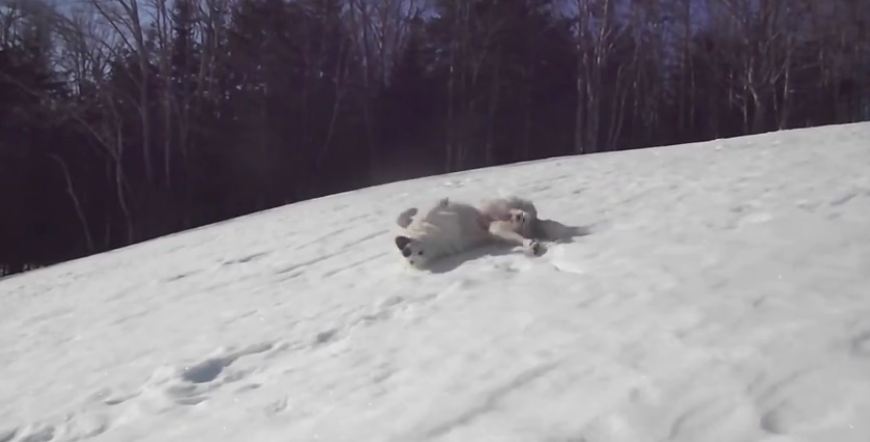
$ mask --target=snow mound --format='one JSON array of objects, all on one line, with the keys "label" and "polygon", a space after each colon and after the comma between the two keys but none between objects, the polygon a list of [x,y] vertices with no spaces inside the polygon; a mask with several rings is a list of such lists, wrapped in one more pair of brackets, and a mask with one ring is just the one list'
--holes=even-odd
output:
[{"label": "snow mound", "polygon": [[[554,159],[395,183],[295,204],[25,274],[0,280],[0,442],[97,441],[589,441],[868,441],[870,431],[870,123],[789,131],[688,145]],[[405,268],[391,239],[395,215],[410,206],[423,207],[444,196],[471,201],[514,192],[535,201],[542,216],[587,229],[571,242],[551,244],[545,255],[534,258],[512,249],[486,249],[455,258],[433,273]]]}]

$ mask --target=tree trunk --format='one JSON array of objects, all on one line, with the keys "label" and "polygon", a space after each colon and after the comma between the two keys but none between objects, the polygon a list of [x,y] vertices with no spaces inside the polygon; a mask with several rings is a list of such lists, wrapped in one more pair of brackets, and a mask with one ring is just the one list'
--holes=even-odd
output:
[{"label": "tree trunk", "polygon": [[132,216],[124,189],[125,182],[122,163],[123,141],[122,133],[119,122],[118,125],[116,129],[118,146],[117,155],[115,159],[115,165],[114,169],[116,197],[123,216],[126,229],[126,239],[128,245],[133,243],[135,239],[134,225]]},{"label": "tree trunk", "polygon": [[136,45],[137,57],[140,72],[139,91],[139,104],[141,124],[141,130],[142,152],[147,182],[154,183],[154,176],[152,164],[151,145],[150,99],[149,82],[148,55],[146,50],[144,34],[141,25],[138,8],[138,0],[130,0],[130,4],[124,6],[128,13],[133,34],[133,38]]},{"label": "tree trunk", "polygon": [[597,68],[593,68],[590,76],[592,81],[586,81],[586,94],[588,107],[586,114],[586,138],[585,147],[586,153],[590,153],[595,152],[599,137],[600,93],[600,88],[596,87],[601,84],[600,79],[600,72]]},{"label": "tree trunk", "polygon": [[523,135],[520,157],[514,160],[529,160],[530,158],[531,133],[532,129],[532,119],[531,115],[532,103],[532,83],[531,78],[534,78],[534,68],[531,62],[524,72],[525,99],[523,106],[523,112],[524,116],[523,121]]},{"label": "tree trunk", "polygon": [[172,132],[172,85],[170,64],[171,50],[169,31],[169,19],[166,7],[166,0],[157,0],[155,7],[157,14],[157,31],[159,47],[159,62],[162,85],[163,141],[163,165],[164,185],[166,190],[171,190],[172,181],[171,176],[171,146],[173,137]]},{"label": "tree trunk", "polygon": [[445,133],[445,172],[451,172],[453,167],[454,147],[453,143],[454,133],[454,106],[455,84],[455,76],[456,46],[455,41],[451,41],[449,68],[447,90],[447,111]]},{"label": "tree trunk", "polygon": [[585,68],[585,55],[582,54],[583,49],[579,41],[576,48],[577,52],[577,70],[575,82],[577,98],[575,114],[574,149],[574,153],[578,154],[582,154],[586,153],[585,144],[585,130],[586,118],[585,114],[586,106],[586,82],[583,77],[583,73]]},{"label": "tree trunk", "polygon": [[765,123],[767,111],[767,107],[761,94],[754,88],[751,89],[751,94],[753,106],[752,121],[752,133],[762,133],[765,129]]},{"label": "tree trunk", "polygon": [[94,251],[94,244],[89,225],[86,216],[76,192],[75,191],[69,170],[65,161],[56,154],[50,154],[49,157],[58,163],[63,173],[66,184],[66,191],[72,202],[82,230],[86,245],[86,250],[89,254]]},{"label": "tree trunk", "polygon": [[485,145],[485,162],[487,166],[495,164],[494,140],[495,120],[499,102],[500,84],[500,66],[498,54],[495,59],[493,78],[491,82],[491,86],[487,126],[487,135]]},{"label": "tree trunk", "polygon": [[333,84],[335,85],[334,98],[326,136],[316,161],[316,166],[318,170],[322,168],[324,162],[329,151],[342,101],[345,94],[345,79],[347,75],[346,70],[346,41],[342,40],[339,47],[338,54],[338,58],[333,78]]},{"label": "tree trunk", "polygon": [[786,65],[783,77],[782,98],[778,123],[778,129],[780,130],[787,129],[791,103],[791,72],[790,59]]}]

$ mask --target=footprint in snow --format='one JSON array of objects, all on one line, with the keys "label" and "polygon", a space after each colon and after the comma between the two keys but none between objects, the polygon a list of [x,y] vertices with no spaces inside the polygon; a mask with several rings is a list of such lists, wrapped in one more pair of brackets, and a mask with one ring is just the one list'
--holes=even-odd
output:
[{"label": "footprint in snow", "polygon": [[285,411],[288,407],[288,397],[283,397],[266,405],[264,410],[266,415],[273,416],[281,413]]},{"label": "footprint in snow", "polygon": [[830,206],[834,207],[841,206],[846,204],[854,198],[859,196],[859,192],[853,191],[842,195],[835,199],[830,202]]},{"label": "footprint in snow", "polygon": [[856,355],[866,357],[870,357],[870,329],[853,338],[851,344],[852,352]]},{"label": "footprint in snow", "polygon": [[235,360],[233,357],[227,356],[228,357],[211,358],[185,369],[181,377],[183,380],[194,383],[201,383],[210,382],[217,378],[227,366],[228,366]]},{"label": "footprint in snow", "polygon": [[259,353],[263,353],[273,348],[273,344],[269,343],[264,343],[251,346],[238,351],[229,353],[225,355],[212,357],[189,367],[185,367],[181,375],[182,380],[193,383],[204,383],[213,381],[229,366],[242,357]]},{"label": "footprint in snow", "polygon": [[12,433],[11,437],[20,436],[17,442],[49,442],[54,438],[55,432],[55,427],[51,425],[35,424],[20,430],[16,433]]},{"label": "footprint in snow", "polygon": [[18,430],[15,428],[11,428],[13,429],[0,429],[0,442],[10,442],[14,439],[16,435]]},{"label": "footprint in snow", "polygon": [[774,217],[771,213],[760,211],[750,212],[751,208],[744,206],[739,206],[732,209],[732,211],[741,215],[728,227],[733,228],[737,228],[748,225],[765,223],[771,221]]},{"label": "footprint in snow", "polygon": [[315,336],[313,344],[316,347],[330,342],[335,339],[338,333],[338,329],[334,328],[320,332]]},{"label": "footprint in snow", "polygon": [[138,397],[137,404],[144,405],[147,410],[162,412],[174,404],[187,405],[195,405],[208,399],[212,391],[224,385],[244,379],[252,370],[247,369],[227,370],[241,358],[267,352],[276,347],[271,343],[260,343],[235,351],[220,350],[215,354],[191,365],[179,368],[170,366],[159,367],[137,392],[126,395],[109,395],[103,402],[109,405],[116,405]]},{"label": "footprint in snow", "polygon": [[386,320],[392,318],[397,308],[404,303],[404,298],[400,296],[392,296],[385,299],[376,307],[374,312],[365,315],[360,319],[367,325]]}]

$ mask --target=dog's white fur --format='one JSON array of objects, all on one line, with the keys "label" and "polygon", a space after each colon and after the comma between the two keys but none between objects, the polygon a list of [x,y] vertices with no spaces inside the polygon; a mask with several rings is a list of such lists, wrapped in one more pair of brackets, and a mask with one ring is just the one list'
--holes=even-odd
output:
[{"label": "dog's white fur", "polygon": [[487,244],[500,242],[523,247],[527,253],[538,254],[542,248],[533,235],[536,229],[537,211],[531,202],[517,197],[510,197],[485,201],[479,208],[464,203],[451,201],[447,198],[441,199],[424,216],[419,216],[416,208],[405,209],[395,221],[402,230],[395,238],[395,244],[409,265],[416,268],[425,268],[434,260]]}]

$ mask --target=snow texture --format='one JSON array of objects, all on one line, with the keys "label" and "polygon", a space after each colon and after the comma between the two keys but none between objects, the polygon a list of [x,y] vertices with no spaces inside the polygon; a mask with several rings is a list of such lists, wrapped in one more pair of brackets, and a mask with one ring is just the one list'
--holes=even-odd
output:
[{"label": "snow texture", "polygon": [[[554,159],[400,182],[291,205],[0,280],[0,442],[97,441],[535,441],[547,442],[700,441],[869,441],[870,430],[870,123],[781,132],[706,143]],[[392,239],[396,215],[410,206],[427,206],[443,196],[475,203],[491,193],[533,198],[541,216],[583,228],[585,235],[550,245],[542,257],[529,256],[516,249],[484,249],[448,260],[431,273],[406,268]]]}]

